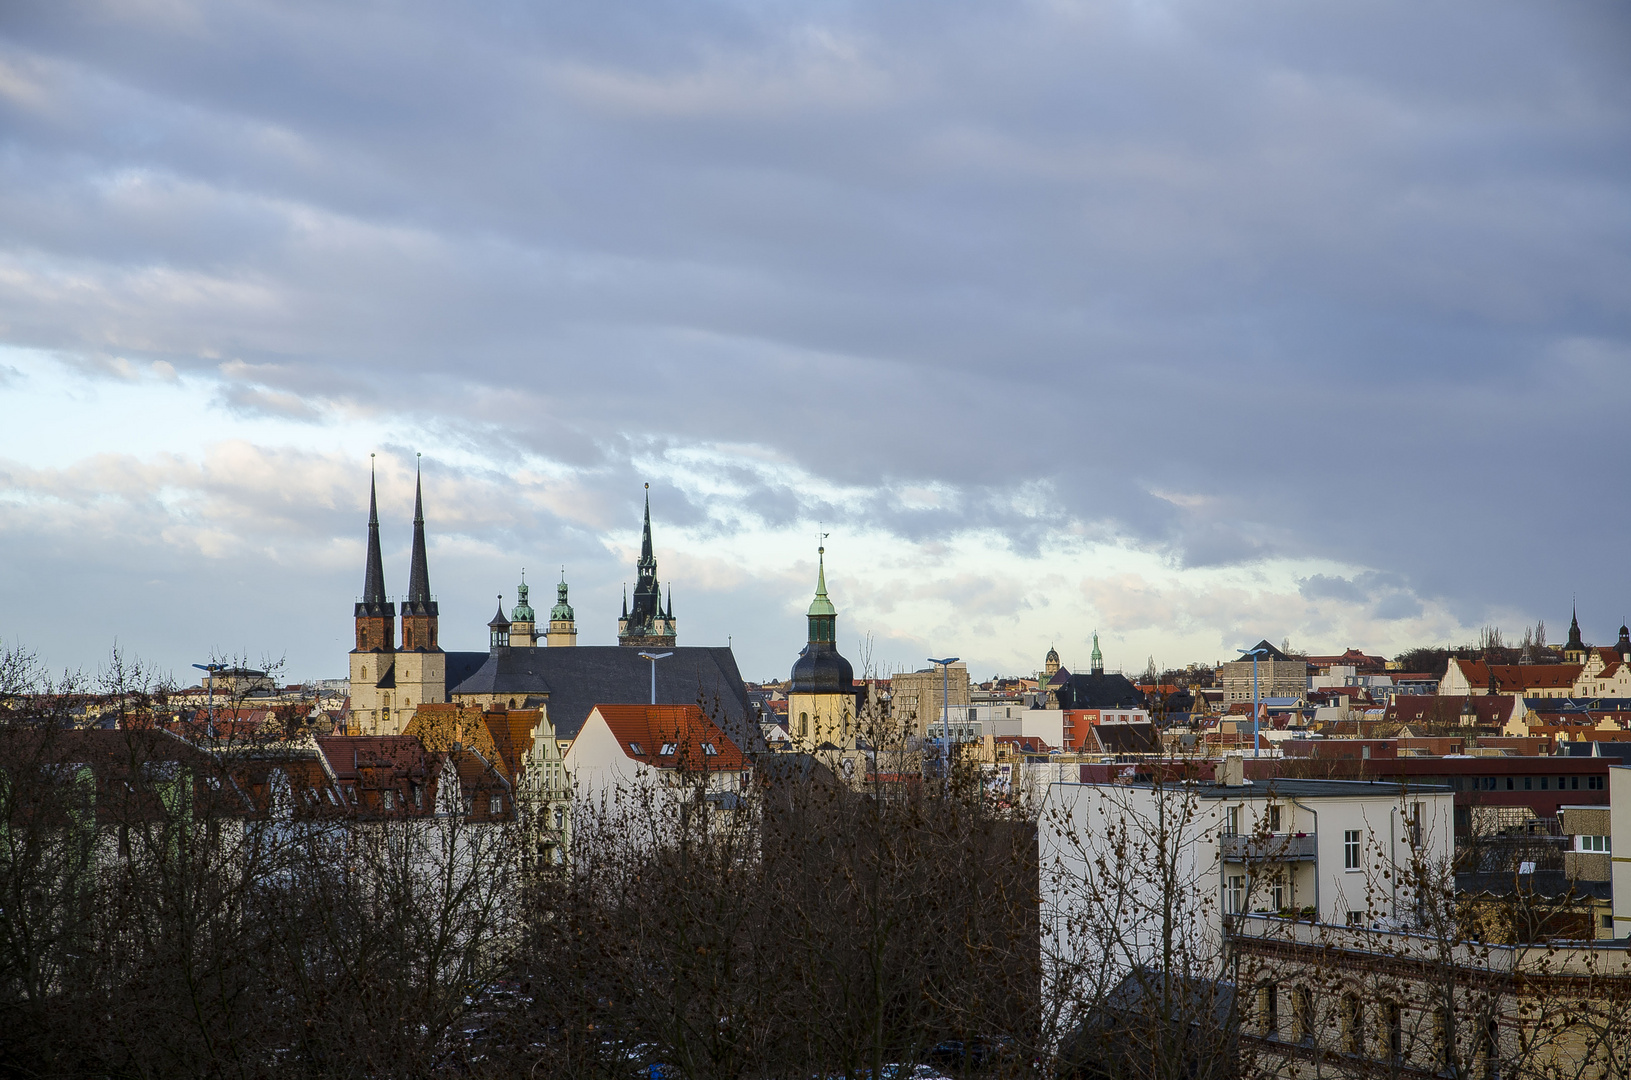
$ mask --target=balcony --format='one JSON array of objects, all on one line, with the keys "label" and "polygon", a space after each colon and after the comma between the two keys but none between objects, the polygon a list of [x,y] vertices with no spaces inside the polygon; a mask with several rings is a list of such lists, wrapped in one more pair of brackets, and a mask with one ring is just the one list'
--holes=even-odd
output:
[{"label": "balcony", "polygon": [[1264,836],[1226,835],[1219,838],[1221,859],[1226,862],[1249,863],[1314,861],[1317,857],[1317,837],[1311,833],[1289,833]]}]

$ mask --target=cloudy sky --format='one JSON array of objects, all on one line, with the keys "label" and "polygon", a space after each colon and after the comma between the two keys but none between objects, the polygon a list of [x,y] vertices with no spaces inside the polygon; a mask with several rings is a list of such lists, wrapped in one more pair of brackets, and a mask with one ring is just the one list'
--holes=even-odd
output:
[{"label": "cloudy sky", "polygon": [[95,666],[115,643],[179,673],[213,655],[286,656],[291,677],[341,676],[362,569],[369,455],[377,453],[390,591],[406,589],[414,454],[423,454],[433,579],[447,647],[482,648],[496,593],[512,604],[522,567],[544,595],[564,565],[585,644],[614,641],[620,587],[633,578],[642,483],[650,482],[662,579],[672,584],[682,643],[732,643],[749,678],[784,675],[800,646],[821,528],[845,652],[888,670],[955,653],[981,674],[1034,670],[1050,642],[1080,665],[1097,629],[1112,668],[1217,660],[1264,636],[1312,649],[1386,651],[1544,620],[1559,639],[1576,593],[1587,639],[1607,640],[1631,609],[1631,14],[1618,2],[1202,0],[831,3],[766,0],[357,3],[9,0],[0,19],[0,634],[60,666]]}]

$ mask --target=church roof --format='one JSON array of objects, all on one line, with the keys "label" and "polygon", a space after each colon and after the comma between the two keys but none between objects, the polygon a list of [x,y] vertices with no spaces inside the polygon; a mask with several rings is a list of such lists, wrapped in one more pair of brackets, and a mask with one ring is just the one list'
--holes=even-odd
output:
[{"label": "church roof", "polygon": [[[551,648],[514,647],[494,652],[447,654],[450,694],[488,694],[518,697],[545,696],[548,716],[558,738],[573,739],[596,704],[650,704],[652,667],[636,650],[621,646],[579,646]],[[750,752],[768,749],[756,722],[752,721],[747,692],[730,647],[674,646],[671,656],[655,663],[658,704],[695,705],[700,697],[710,715],[717,707],[720,725],[737,745]]]},{"label": "church roof", "polygon": [[1146,703],[1145,695],[1122,674],[1089,673],[1069,675],[1057,692],[1063,709],[1125,709],[1142,708]]}]

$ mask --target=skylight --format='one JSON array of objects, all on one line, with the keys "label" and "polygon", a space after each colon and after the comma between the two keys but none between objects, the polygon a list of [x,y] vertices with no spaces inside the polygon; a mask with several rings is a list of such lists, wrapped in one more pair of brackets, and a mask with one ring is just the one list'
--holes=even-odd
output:
[{"label": "skylight", "polygon": [[710,756],[717,756],[719,752],[716,746],[710,742],[703,742],[701,745],[704,754]]},{"label": "skylight", "polygon": [[637,756],[643,756],[645,753],[638,742],[630,741],[628,745],[632,753]]},{"label": "skylight", "polygon": [[666,742],[662,744],[660,751],[660,756],[670,756],[676,754],[676,745],[670,742]]}]

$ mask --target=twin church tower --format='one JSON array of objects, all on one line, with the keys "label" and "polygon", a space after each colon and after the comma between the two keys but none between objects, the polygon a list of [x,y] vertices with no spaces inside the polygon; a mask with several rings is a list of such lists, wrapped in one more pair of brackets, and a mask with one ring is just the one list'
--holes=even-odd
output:
[{"label": "twin church tower", "polygon": [[[396,606],[386,595],[375,482],[371,474],[364,594],[354,607],[355,647],[350,654],[351,711],[362,730],[384,732],[401,729],[419,704],[449,702],[459,687],[450,684],[449,657],[455,658],[454,682],[463,682],[466,654],[445,652],[439,645],[439,607],[430,590],[421,479],[416,475],[412,550],[408,591],[401,604],[401,645],[396,644]],[[663,604],[653,551],[648,484],[642,546],[632,610],[625,594],[623,614],[618,623],[620,645],[641,647],[674,647],[677,633],[671,597]],[[564,575],[544,633],[539,635],[534,611],[528,602],[529,587],[523,582],[517,587],[518,602],[507,619],[502,608],[488,625],[493,648],[575,647],[577,632]]]}]

